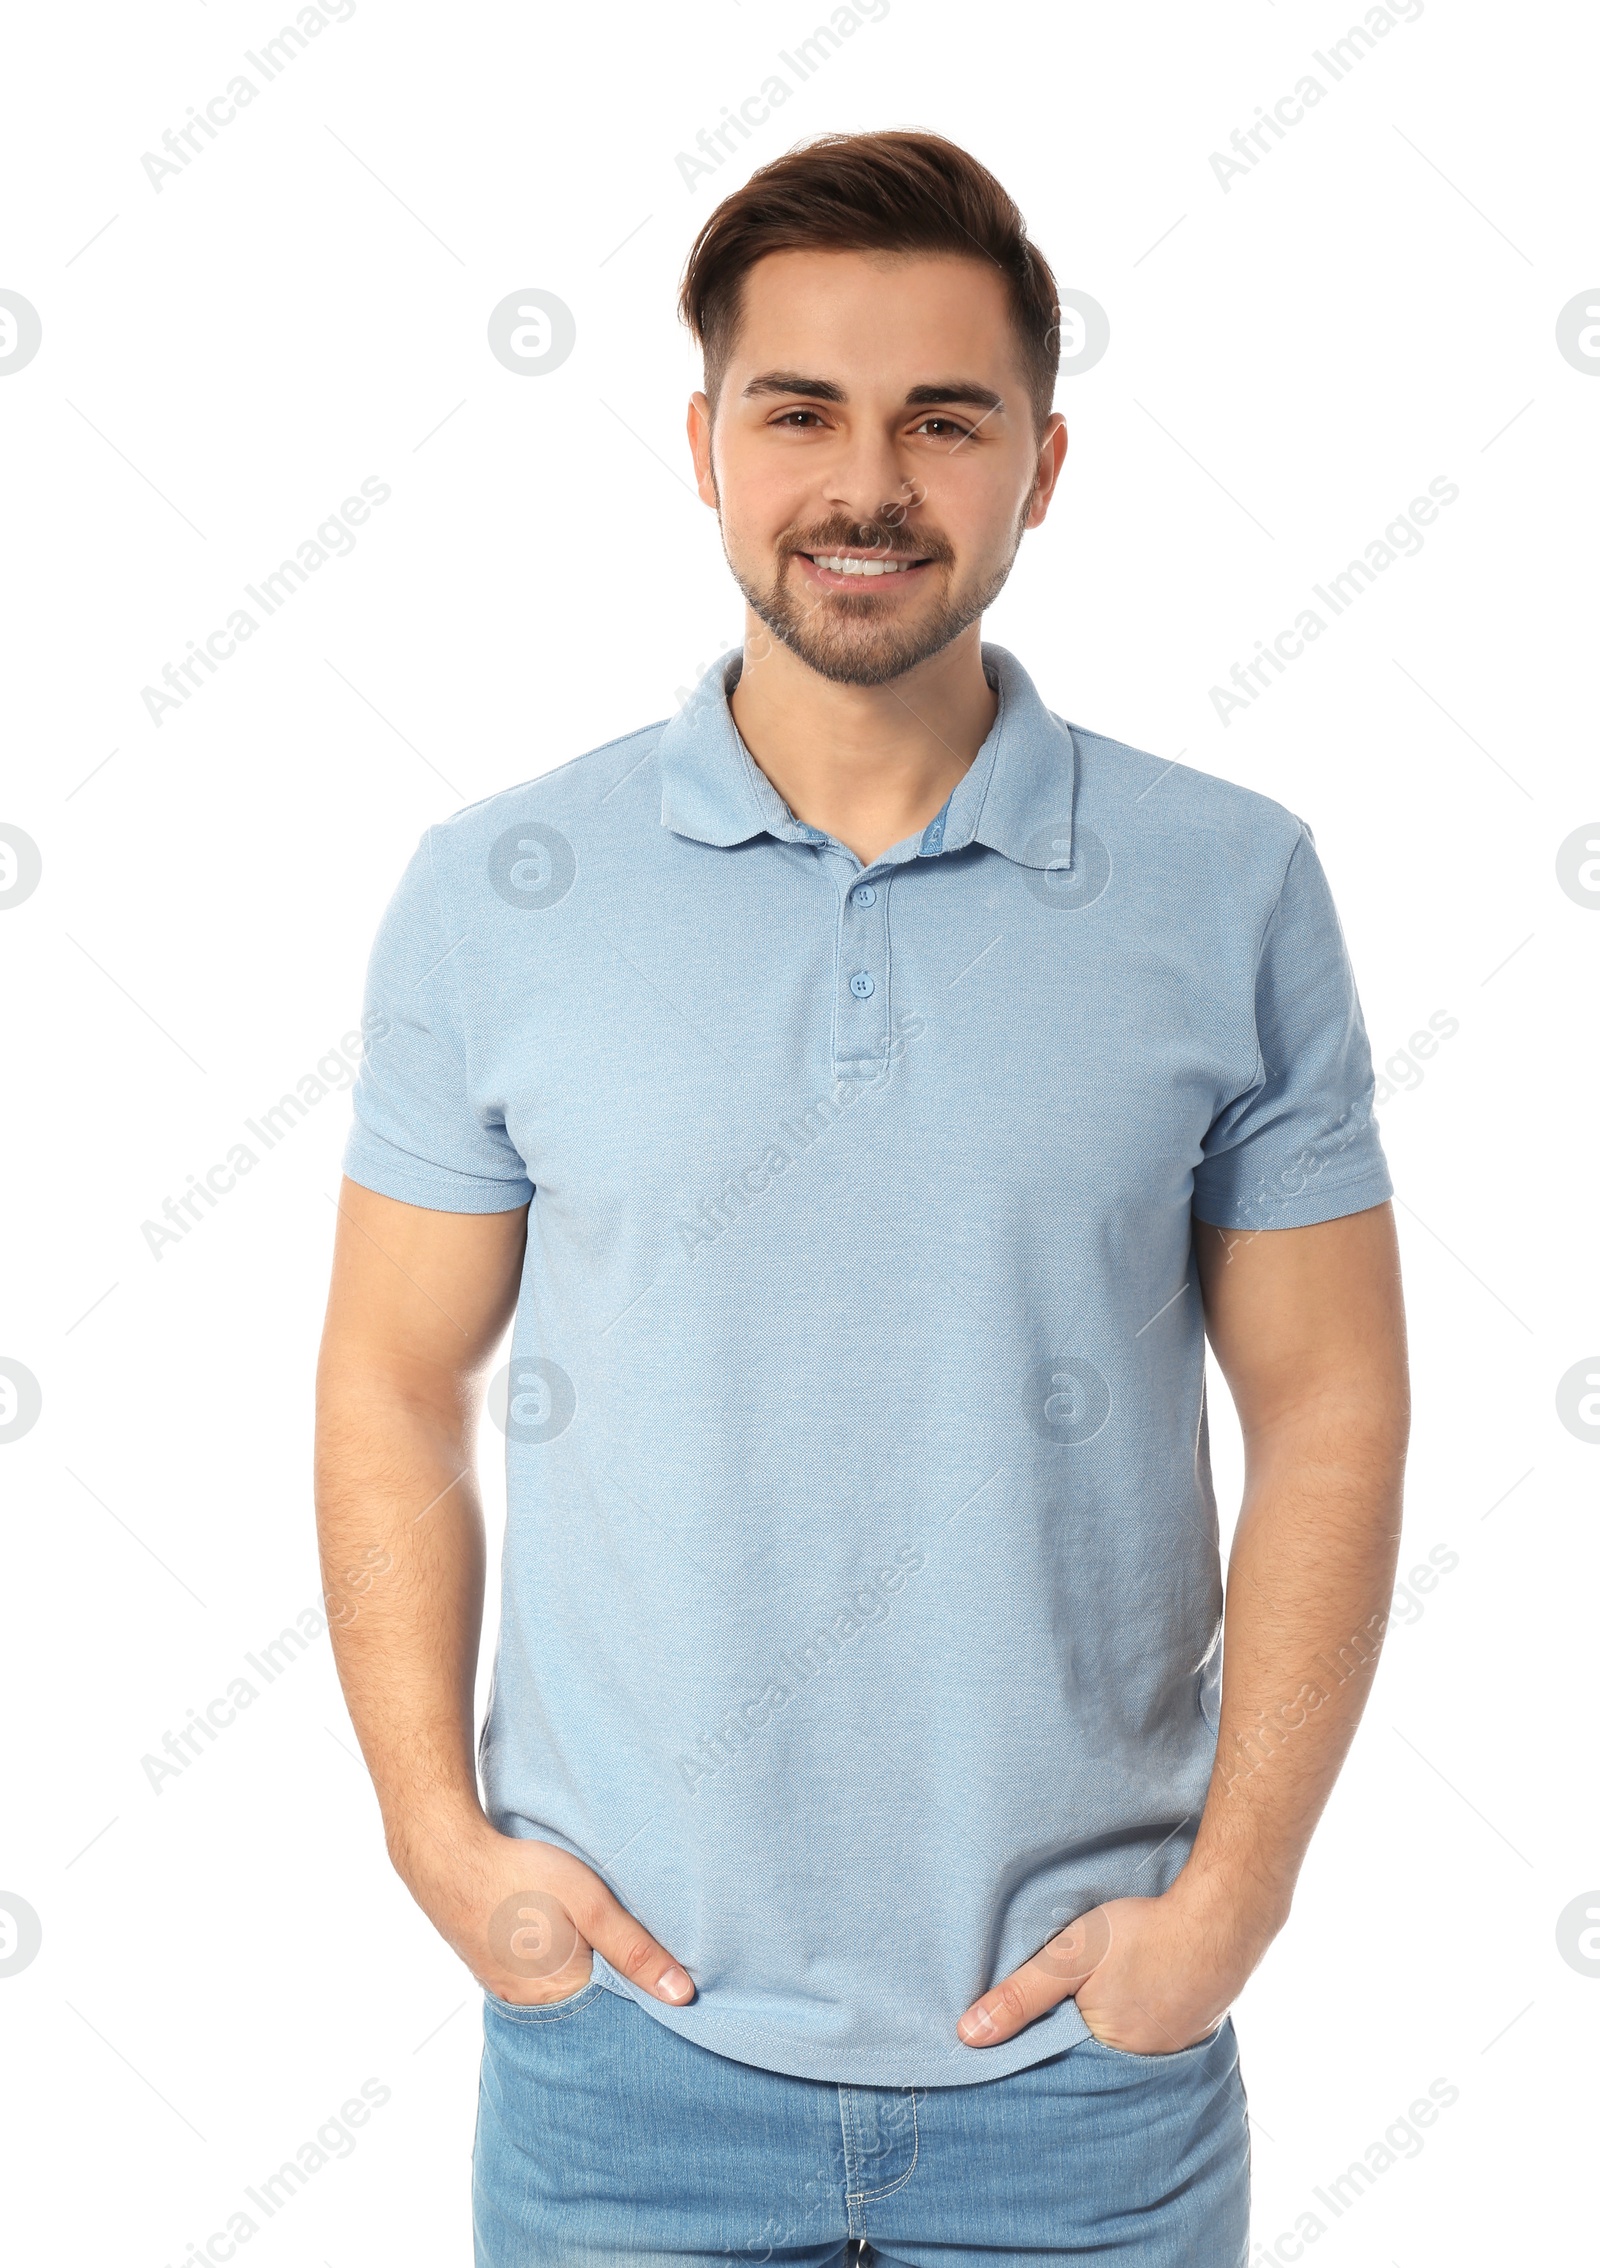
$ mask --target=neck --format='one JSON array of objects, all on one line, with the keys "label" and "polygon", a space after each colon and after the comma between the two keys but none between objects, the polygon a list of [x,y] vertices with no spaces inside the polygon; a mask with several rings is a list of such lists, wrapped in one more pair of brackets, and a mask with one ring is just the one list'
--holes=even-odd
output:
[{"label": "neck", "polygon": [[746,612],[744,668],[729,704],[736,726],[752,757],[800,821],[833,835],[868,866],[887,848],[927,826],[966,772],[993,724],[999,703],[982,670],[979,625],[975,623],[942,651],[889,685],[839,685],[820,676],[768,633],[752,610]]}]

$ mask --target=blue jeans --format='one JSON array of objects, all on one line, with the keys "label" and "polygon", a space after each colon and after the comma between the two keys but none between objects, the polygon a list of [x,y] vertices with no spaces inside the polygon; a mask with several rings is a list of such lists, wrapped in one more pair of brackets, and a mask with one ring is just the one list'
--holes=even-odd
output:
[{"label": "blue jeans", "polygon": [[1023,2267],[1245,2268],[1250,2144],[1232,2021],[1198,2046],[1167,2056],[1133,2056],[1090,2039],[997,2081],[929,2089],[854,2086],[777,2074],[722,2057],[681,2038],[626,1997],[594,1980],[571,1997],[542,2007],[515,2007],[485,1994],[485,2038],[474,2162],[476,2268],[682,2268],[715,2261],[840,2268],[846,2260],[895,2268]]}]

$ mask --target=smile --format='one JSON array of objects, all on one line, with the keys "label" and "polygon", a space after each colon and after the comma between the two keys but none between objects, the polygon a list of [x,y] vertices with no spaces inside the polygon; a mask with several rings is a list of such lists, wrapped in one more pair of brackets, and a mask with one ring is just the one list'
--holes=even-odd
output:
[{"label": "smile", "polygon": [[848,553],[812,554],[801,552],[796,555],[808,570],[820,580],[837,585],[845,580],[899,578],[915,574],[931,563],[923,557],[886,557],[880,554],[852,554]]},{"label": "smile", "polygon": [[843,556],[830,558],[818,556],[812,562],[823,571],[848,575],[876,576],[904,571],[920,562],[904,560],[861,559]]}]

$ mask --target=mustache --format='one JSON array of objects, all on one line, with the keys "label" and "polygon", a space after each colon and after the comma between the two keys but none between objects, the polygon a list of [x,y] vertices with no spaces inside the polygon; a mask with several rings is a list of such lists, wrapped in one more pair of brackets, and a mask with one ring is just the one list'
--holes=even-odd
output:
[{"label": "mustache", "polygon": [[801,553],[826,555],[833,550],[868,552],[877,557],[914,559],[947,565],[955,563],[954,547],[935,529],[918,530],[914,536],[884,520],[852,520],[840,515],[804,530],[789,529],[778,537],[776,551],[782,563]]}]

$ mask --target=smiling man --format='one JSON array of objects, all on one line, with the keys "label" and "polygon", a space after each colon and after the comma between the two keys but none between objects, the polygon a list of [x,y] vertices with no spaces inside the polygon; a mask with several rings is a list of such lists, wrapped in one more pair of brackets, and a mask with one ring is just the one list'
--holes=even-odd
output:
[{"label": "smiling man", "polygon": [[[723,2261],[1239,2268],[1247,2249],[1248,2135],[1230,2006],[1276,1933],[1369,1687],[1394,1569],[1408,1402],[1395,1238],[1357,990],[1309,826],[1276,802],[1064,721],[980,622],[1052,502],[1063,460],[1054,280],[995,178],[937,136],[826,137],[765,167],[711,215],[689,258],[682,309],[705,355],[688,443],[747,609],[745,634],[675,718],[563,763],[428,830],[385,917],[369,975],[370,1044],[358,1083],[320,1377],[319,1518],[335,1648],[397,1869],[486,1992],[474,2193],[479,2268]],[[475,1754],[473,1705],[486,1558],[473,1441],[496,1344],[515,1318],[496,1414],[506,1437],[508,1511],[492,1703]],[[1245,1436],[1245,1486],[1224,1595],[1206,1426],[1208,1334]]]}]

